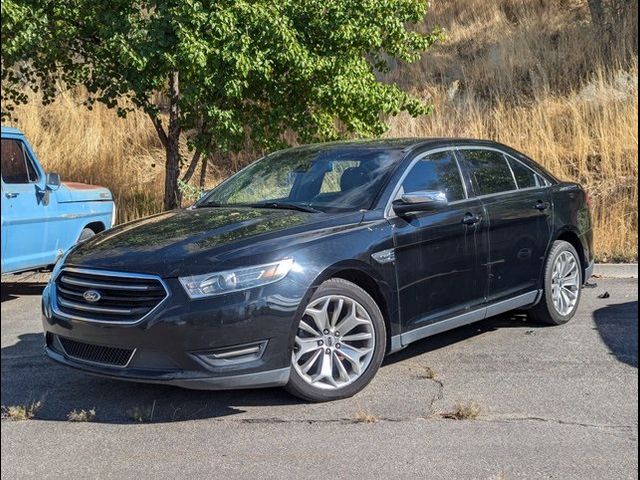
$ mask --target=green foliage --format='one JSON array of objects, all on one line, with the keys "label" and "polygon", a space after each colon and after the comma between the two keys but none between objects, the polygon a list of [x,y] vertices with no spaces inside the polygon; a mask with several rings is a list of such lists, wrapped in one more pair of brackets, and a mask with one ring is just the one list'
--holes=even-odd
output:
[{"label": "green foliage", "polygon": [[[385,116],[405,111],[413,115],[429,114],[430,107],[393,85],[377,81],[376,72],[386,70],[391,58],[410,63],[440,38],[439,30],[423,34],[406,27],[421,21],[427,13],[426,0],[270,0],[246,1],[162,0],[134,2],[122,0],[2,0],[2,118],[10,116],[13,105],[26,102],[25,87],[41,91],[44,103],[53,101],[60,89],[82,85],[88,90],[87,106],[100,101],[124,115],[133,108],[141,108],[158,120],[158,94],[177,106],[177,134],[186,137],[189,148],[204,152],[240,150],[250,141],[255,146],[270,148],[284,145],[283,133],[292,132],[300,142],[320,141],[347,136],[376,136],[386,131]],[[177,75],[179,94],[170,99],[169,80]],[[176,135],[169,130],[164,135]]]}]

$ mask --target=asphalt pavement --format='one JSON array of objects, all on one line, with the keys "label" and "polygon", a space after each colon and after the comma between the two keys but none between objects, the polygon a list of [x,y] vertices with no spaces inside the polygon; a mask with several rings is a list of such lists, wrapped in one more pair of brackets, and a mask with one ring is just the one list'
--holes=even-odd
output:
[{"label": "asphalt pavement", "polygon": [[[93,377],[53,364],[43,356],[39,298],[44,276],[3,277],[1,313],[1,402],[4,409],[40,401],[41,407],[32,419],[20,421],[3,418],[1,425],[2,478],[395,478],[440,478],[507,479],[515,478],[600,479],[638,478],[638,279],[596,279],[597,287],[586,290],[577,316],[567,326],[547,327],[531,323],[520,315],[501,316],[421,341],[388,358],[373,382],[355,398],[326,404],[305,404],[280,389],[224,392],[198,392],[169,387],[126,383]],[[69,422],[69,412],[95,409],[95,418],[89,422]],[[457,405],[480,410],[476,419],[453,419]]]}]

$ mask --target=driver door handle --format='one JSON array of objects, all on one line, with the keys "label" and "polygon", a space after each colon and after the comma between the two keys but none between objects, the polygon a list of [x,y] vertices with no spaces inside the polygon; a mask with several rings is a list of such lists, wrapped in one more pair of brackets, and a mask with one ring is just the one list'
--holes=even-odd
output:
[{"label": "driver door handle", "polygon": [[482,216],[477,214],[475,214],[467,213],[464,217],[462,221],[463,224],[468,225],[474,225],[478,223],[482,220]]},{"label": "driver door handle", "polygon": [[5,195],[5,197],[9,199],[16,198],[18,195],[19,197],[19,192],[6,192]]},{"label": "driver door handle", "polygon": [[548,202],[539,201],[535,204],[534,208],[540,211],[543,211],[548,209],[549,207],[550,209],[550,203]]}]

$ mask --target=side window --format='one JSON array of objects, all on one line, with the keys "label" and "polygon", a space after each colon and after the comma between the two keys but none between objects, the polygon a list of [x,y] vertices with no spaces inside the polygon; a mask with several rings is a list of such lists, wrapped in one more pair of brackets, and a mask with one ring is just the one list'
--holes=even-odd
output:
[{"label": "side window", "polygon": [[516,179],[517,185],[519,189],[531,188],[539,186],[544,185],[543,183],[539,183],[539,176],[529,168],[517,161],[513,159],[509,158],[509,163]]},{"label": "side window", "polygon": [[514,179],[505,156],[498,152],[489,150],[463,150],[461,152],[467,162],[470,175],[476,191],[478,195],[486,195],[509,191],[516,190]]},{"label": "side window", "polygon": [[402,187],[403,193],[408,193],[422,191],[440,191],[445,193],[449,202],[460,200],[465,198],[465,193],[456,160],[452,151],[446,151],[427,156],[416,163],[403,182]]},{"label": "side window", "polygon": [[0,156],[1,164],[1,173],[3,181],[8,184],[26,184],[38,181],[38,174],[36,169],[32,162],[28,157],[20,141],[12,139],[2,139]]}]

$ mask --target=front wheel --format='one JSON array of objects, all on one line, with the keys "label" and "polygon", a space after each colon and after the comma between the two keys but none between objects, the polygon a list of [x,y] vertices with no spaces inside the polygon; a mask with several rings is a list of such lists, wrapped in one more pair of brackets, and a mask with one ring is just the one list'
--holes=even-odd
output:
[{"label": "front wheel", "polygon": [[582,282],[582,269],[579,255],[573,246],[565,241],[554,241],[546,261],[544,276],[544,288],[543,297],[539,303],[529,311],[529,315],[534,321],[554,325],[560,325],[566,323],[574,316],[580,301]]},{"label": "front wheel", "polygon": [[286,388],[292,394],[305,400],[317,402],[329,401],[349,397],[363,389],[375,375],[383,359],[386,346],[386,330],[382,313],[373,298],[357,285],[342,279],[331,279],[321,285],[310,300],[297,326],[291,358],[291,376]]}]

